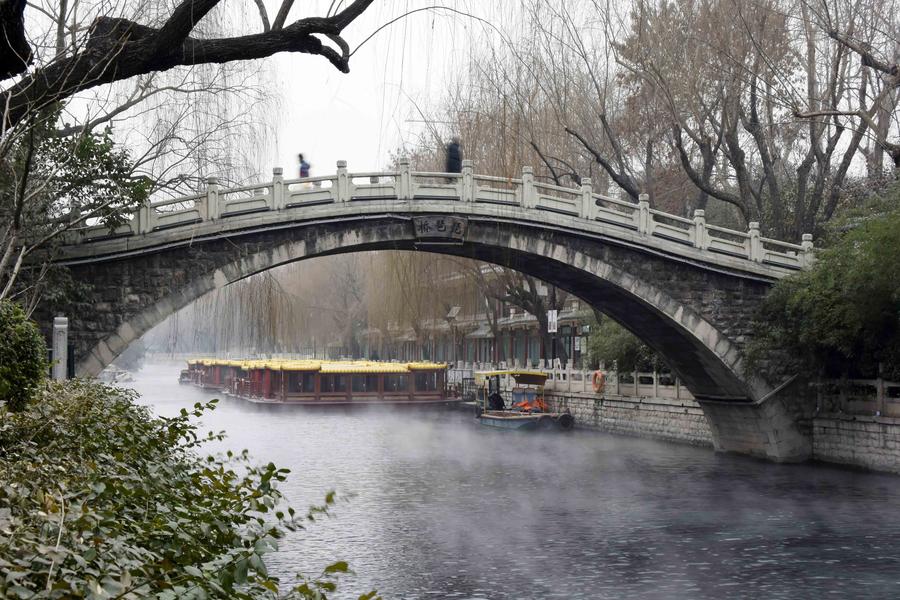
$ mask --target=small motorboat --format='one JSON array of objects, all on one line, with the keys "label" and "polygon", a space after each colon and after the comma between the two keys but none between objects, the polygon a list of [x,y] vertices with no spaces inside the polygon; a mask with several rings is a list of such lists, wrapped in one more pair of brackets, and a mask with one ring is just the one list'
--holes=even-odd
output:
[{"label": "small motorboat", "polygon": [[[574,417],[568,412],[558,413],[549,411],[544,399],[544,385],[548,375],[540,371],[514,369],[507,370],[480,372],[475,373],[475,380],[478,397],[476,403],[476,419],[482,425],[500,429],[530,431],[566,431],[574,428]],[[507,407],[501,391],[501,379],[510,378],[514,381],[511,392],[512,400],[511,405]]]}]

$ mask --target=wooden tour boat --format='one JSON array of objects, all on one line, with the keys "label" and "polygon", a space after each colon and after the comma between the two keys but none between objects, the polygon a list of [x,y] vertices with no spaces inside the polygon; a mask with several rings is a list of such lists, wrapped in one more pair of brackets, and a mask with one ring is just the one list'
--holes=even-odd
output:
[{"label": "wooden tour boat", "polygon": [[[571,430],[574,426],[574,417],[568,412],[560,413],[548,412],[547,406],[544,400],[544,385],[548,374],[538,371],[514,369],[474,373],[477,392],[476,405],[476,416],[479,423],[486,426],[503,429],[530,431],[539,430]],[[507,408],[501,392],[501,378],[512,377],[514,384],[511,392],[512,398],[511,407]]]},{"label": "wooden tour boat", "polygon": [[446,364],[425,362],[396,363],[392,362],[258,359],[246,360],[222,359],[194,359],[188,361],[188,368],[180,373],[179,381],[208,389],[219,390],[230,395],[255,402],[309,405],[418,404],[429,404],[456,401],[446,396]]}]

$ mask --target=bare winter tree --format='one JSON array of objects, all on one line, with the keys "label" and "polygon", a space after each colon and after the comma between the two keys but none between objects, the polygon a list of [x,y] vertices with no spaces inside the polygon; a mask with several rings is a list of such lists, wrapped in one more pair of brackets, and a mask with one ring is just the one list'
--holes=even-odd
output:
[{"label": "bare winter tree", "polygon": [[732,207],[742,222],[760,221],[767,234],[790,239],[815,230],[834,215],[847,184],[865,173],[878,179],[897,135],[896,8],[894,0],[844,0],[820,2],[805,0],[767,0],[752,3],[735,0],[641,0],[624,5],[592,1],[533,0],[525,3],[524,17],[529,24],[518,39],[504,40],[494,56],[479,59],[491,63],[492,79],[521,80],[521,74],[538,83],[528,99],[528,107],[555,106],[557,124],[616,185],[635,200],[639,193],[648,193],[653,204],[686,211],[701,207],[727,217],[721,207]]},{"label": "bare winter tree", "polygon": [[349,72],[350,47],[340,34],[371,5],[373,0],[355,0],[339,11],[325,16],[305,17],[286,25],[294,0],[284,0],[274,20],[270,23],[263,4],[259,3],[263,31],[222,38],[208,38],[191,36],[200,23],[222,0],[184,0],[157,22],[141,23],[121,16],[98,15],[86,31],[76,33],[77,43],[28,72],[33,54],[20,44],[25,28],[25,3],[14,0],[3,0],[0,28],[13,34],[1,42],[2,54],[14,59],[7,70],[9,76],[22,76],[0,94],[4,108],[3,131],[19,123],[29,115],[83,90],[141,75],[167,70],[180,65],[218,64],[266,57],[281,52],[295,52],[322,56],[342,72]]},{"label": "bare winter tree", "polygon": [[[834,2],[802,3],[802,16],[805,27],[821,31],[857,60],[859,65],[855,84],[846,95],[833,93],[821,95],[818,101],[795,107],[795,116],[813,121],[839,123],[841,118],[858,119],[858,125],[847,124],[847,129],[863,130],[866,137],[860,150],[864,155],[869,176],[873,178],[881,177],[884,169],[885,156],[889,157],[894,169],[900,169],[900,133],[897,111],[900,83],[900,34],[896,18],[896,5],[891,2],[874,1],[851,5]],[[815,60],[816,44],[809,44],[808,59]]]},{"label": "bare winter tree", "polygon": [[484,296],[521,309],[535,317],[538,323],[538,330],[541,336],[544,358],[548,360],[555,357],[565,364],[568,359],[566,348],[556,336],[548,331],[548,310],[561,311],[569,297],[568,293],[554,286],[544,284],[534,277],[514,270],[487,263],[476,263],[468,270],[479,290]]},{"label": "bare winter tree", "polygon": [[[13,0],[0,0],[0,54],[3,58],[0,157],[3,172],[0,181],[0,299],[30,292],[29,305],[37,298],[45,268],[30,273],[30,281],[19,281],[22,267],[33,253],[92,218],[118,219],[156,190],[199,182],[202,175],[215,174],[232,181],[247,177],[233,148],[254,146],[234,142],[257,123],[247,121],[248,111],[223,106],[222,99],[235,94],[241,104],[253,104],[260,99],[260,89],[228,65],[285,51],[321,55],[346,72],[350,54],[341,32],[372,3],[360,0],[320,17],[306,17],[287,24],[293,2],[285,0],[272,21],[259,2],[261,34],[240,30],[225,36],[219,1],[185,0],[174,6],[124,1],[118,4],[78,0],[26,3]],[[128,142],[129,152],[116,150],[109,131],[96,132],[118,121],[117,140]],[[112,169],[112,173],[86,168],[86,159]],[[120,120],[127,117],[141,125],[123,131]],[[26,35],[26,23],[41,25],[38,35]],[[85,192],[98,186],[108,193],[98,195]],[[209,171],[209,164],[224,165],[223,171]],[[54,151],[54,145],[71,149],[70,153]],[[178,66],[194,67],[189,71],[171,71]]]}]

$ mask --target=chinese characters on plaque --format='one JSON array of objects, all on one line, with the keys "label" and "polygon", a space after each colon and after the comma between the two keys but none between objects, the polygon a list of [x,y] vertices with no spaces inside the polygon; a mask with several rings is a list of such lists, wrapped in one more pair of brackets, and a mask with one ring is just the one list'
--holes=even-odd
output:
[{"label": "chinese characters on plaque", "polygon": [[457,241],[461,242],[464,240],[467,228],[467,219],[459,217],[437,216],[427,216],[423,217],[413,217],[413,224],[416,237],[423,240]]}]

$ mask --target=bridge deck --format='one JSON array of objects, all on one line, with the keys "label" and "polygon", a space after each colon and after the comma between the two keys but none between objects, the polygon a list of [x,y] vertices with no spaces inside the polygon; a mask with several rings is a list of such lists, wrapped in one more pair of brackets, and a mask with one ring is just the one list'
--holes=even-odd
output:
[{"label": "bridge deck", "polygon": [[636,204],[594,193],[588,178],[577,189],[536,182],[531,167],[523,169],[522,178],[510,179],[474,174],[471,161],[464,161],[463,172],[455,174],[411,171],[407,160],[401,160],[398,171],[362,173],[348,173],[345,161],[339,161],[336,175],[284,181],[281,168],[274,169],[271,182],[220,190],[214,178],[209,178],[207,193],[154,202],[140,208],[122,225],[113,229],[100,225],[87,226],[69,233],[60,259],[66,263],[79,263],[146,251],[156,247],[189,242],[199,237],[229,235],[262,228],[269,229],[311,220],[356,219],[388,214],[418,215],[443,214],[479,219],[501,219],[561,229],[690,260],[775,279],[806,267],[813,262],[813,243],[808,233],[799,245],[762,237],[757,223],[751,223],[747,232],[707,224],[702,209],[690,219],[652,209],[645,194]]}]

